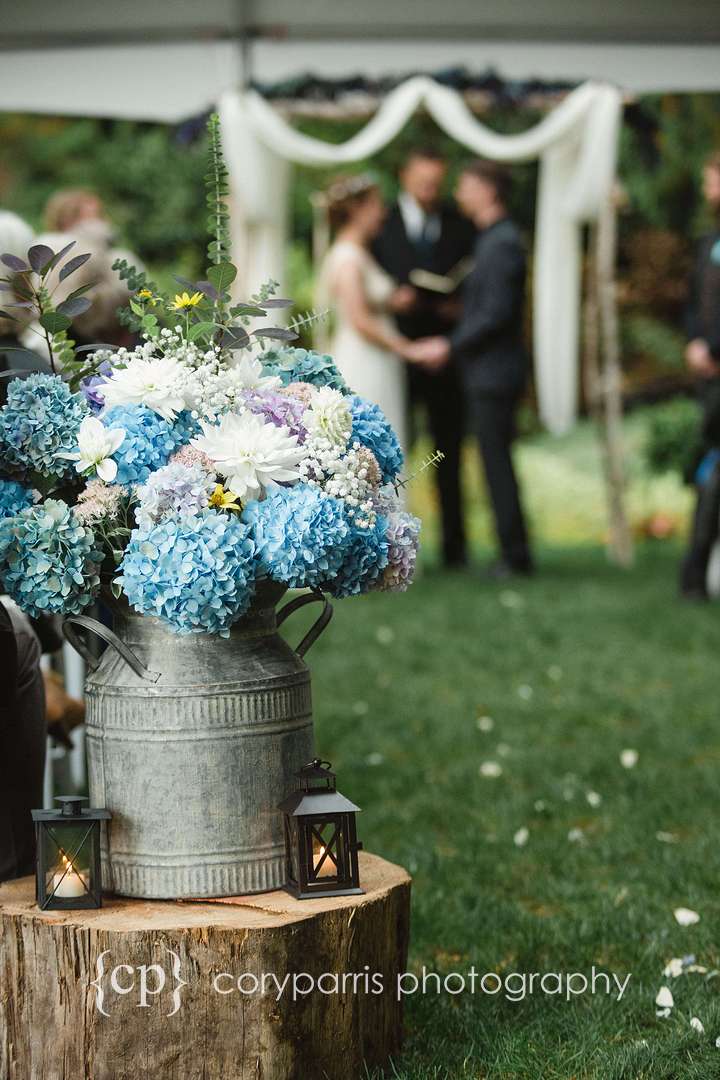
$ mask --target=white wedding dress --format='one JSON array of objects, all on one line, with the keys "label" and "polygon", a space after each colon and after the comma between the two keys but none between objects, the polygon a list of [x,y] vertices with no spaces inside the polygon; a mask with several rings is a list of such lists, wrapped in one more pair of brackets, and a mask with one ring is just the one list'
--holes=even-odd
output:
[{"label": "white wedding dress", "polygon": [[389,331],[393,329],[390,318],[387,314],[387,305],[395,286],[393,280],[379,265],[363,246],[349,241],[339,241],[332,245],[326,256],[320,273],[318,295],[319,306],[330,307],[333,315],[334,329],[329,344],[329,350],[345,380],[354,392],[380,406],[396,433],[405,453],[407,449],[406,380],[404,363],[399,357],[363,337],[354,327],[343,310],[343,304],[337,294],[337,285],[344,271],[353,266],[359,266],[368,304],[377,319],[386,323]]}]

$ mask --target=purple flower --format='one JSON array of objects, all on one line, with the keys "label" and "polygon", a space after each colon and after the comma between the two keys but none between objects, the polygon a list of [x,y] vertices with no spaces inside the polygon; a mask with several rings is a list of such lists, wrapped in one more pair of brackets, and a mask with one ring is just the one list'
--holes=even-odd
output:
[{"label": "purple flower", "polygon": [[304,404],[296,398],[271,391],[260,391],[251,389],[244,392],[242,396],[245,403],[252,412],[263,416],[275,426],[288,428],[292,434],[296,435],[298,443],[303,443],[307,435],[307,431],[302,421],[305,408]]},{"label": "purple flower", "polygon": [[80,388],[88,403],[93,412],[99,412],[104,406],[104,398],[96,393],[96,389],[112,373],[112,366],[110,361],[104,360],[99,366],[94,374],[81,381]]}]

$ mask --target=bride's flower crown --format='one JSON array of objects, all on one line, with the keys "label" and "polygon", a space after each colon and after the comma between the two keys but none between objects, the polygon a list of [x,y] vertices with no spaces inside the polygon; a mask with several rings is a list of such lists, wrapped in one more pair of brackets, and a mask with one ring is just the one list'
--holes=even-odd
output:
[{"label": "bride's flower crown", "polygon": [[312,197],[313,204],[326,209],[343,202],[349,198],[363,194],[377,187],[377,178],[372,174],[368,172],[345,177],[332,181],[324,191],[315,192]]}]

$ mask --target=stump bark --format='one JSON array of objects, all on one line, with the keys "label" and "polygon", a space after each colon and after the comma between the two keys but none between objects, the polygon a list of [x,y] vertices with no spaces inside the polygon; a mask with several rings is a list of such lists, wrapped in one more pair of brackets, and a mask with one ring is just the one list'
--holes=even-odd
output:
[{"label": "stump bark", "polygon": [[111,898],[95,911],[40,912],[34,904],[34,882],[28,878],[0,886],[0,1077],[5,1080],[361,1080],[367,1068],[385,1064],[401,1043],[402,1006],[396,995],[396,976],[406,968],[411,880],[403,869],[361,852],[362,896],[296,901],[283,891],[214,901],[146,901]]}]

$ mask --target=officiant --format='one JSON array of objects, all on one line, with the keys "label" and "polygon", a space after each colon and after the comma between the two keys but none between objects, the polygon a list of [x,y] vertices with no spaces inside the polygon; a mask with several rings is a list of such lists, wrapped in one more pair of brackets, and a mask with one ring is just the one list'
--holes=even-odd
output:
[{"label": "officiant", "polygon": [[[372,249],[377,261],[400,284],[412,284],[413,271],[422,270],[441,277],[451,275],[473,251],[476,230],[455,208],[441,200],[448,167],[443,157],[432,148],[412,149],[401,170],[399,199],[391,209]],[[432,373],[417,365],[408,365],[411,408],[419,406],[424,410],[434,448],[441,451],[444,457],[435,473],[441,512],[443,560],[447,567],[463,567],[466,562],[466,541],[460,482],[460,459],[464,410],[458,375],[451,364],[438,373]],[[398,331],[411,340],[452,333],[459,314],[459,305],[454,294],[421,287],[416,289],[416,301],[410,309],[396,316]]]}]

